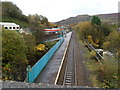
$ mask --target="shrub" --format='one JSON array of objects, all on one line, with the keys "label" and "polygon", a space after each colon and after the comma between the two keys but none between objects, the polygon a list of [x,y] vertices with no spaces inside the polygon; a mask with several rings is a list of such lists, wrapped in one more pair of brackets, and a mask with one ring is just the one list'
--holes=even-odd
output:
[{"label": "shrub", "polygon": [[109,34],[109,36],[107,36],[105,41],[102,46],[104,49],[110,51],[114,53],[117,53],[120,47],[120,43],[119,32],[118,32],[114,30],[114,31]]},{"label": "shrub", "polygon": [[94,58],[96,56],[96,52],[92,50],[90,53],[91,54],[91,58]]},{"label": "shrub", "polygon": [[101,68],[104,70],[102,70],[103,74],[103,78],[102,82],[103,82],[101,85],[101,87],[106,88],[120,88],[119,83],[119,76],[118,69],[119,65],[118,67],[118,61],[110,57],[109,59],[107,58],[109,60],[103,60],[105,61],[101,64]]},{"label": "shrub", "polygon": [[36,60],[35,54],[36,50],[35,46],[36,48],[36,41],[35,37],[31,34],[22,34],[24,38],[27,50],[26,55],[27,55],[27,59],[29,62],[29,64]]},{"label": "shrub", "polygon": [[3,64],[2,62],[3,72],[3,79],[21,80],[22,82],[25,78],[25,76],[26,72],[25,74],[27,63],[28,65],[28,62],[26,58],[26,47],[25,42],[23,38],[18,32],[10,30],[3,30],[2,34],[3,32],[2,39],[3,39],[2,42],[2,52],[3,50],[2,56],[2,60]]}]

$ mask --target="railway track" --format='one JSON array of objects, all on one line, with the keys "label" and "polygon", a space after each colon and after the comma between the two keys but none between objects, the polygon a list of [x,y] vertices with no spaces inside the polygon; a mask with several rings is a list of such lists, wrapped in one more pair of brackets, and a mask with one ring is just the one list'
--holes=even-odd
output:
[{"label": "railway track", "polygon": [[77,40],[77,36],[75,32],[76,31],[73,31],[69,44],[67,51],[65,55],[64,61],[60,72],[59,75],[58,80],[57,78],[57,83],[55,83],[59,85],[70,86],[92,86],[92,84],[90,80],[89,81],[89,76],[90,74],[86,67],[85,68],[85,63],[84,63],[87,59],[83,56],[85,51],[81,48],[85,46],[82,45],[78,45],[80,44]]},{"label": "railway track", "polygon": [[77,85],[76,78],[76,63],[74,58],[75,54],[75,50],[74,47],[75,49],[74,40],[74,32],[71,38],[70,44],[68,48],[68,51],[66,56],[66,60],[67,62],[65,72],[63,84],[64,85],[74,86]]}]

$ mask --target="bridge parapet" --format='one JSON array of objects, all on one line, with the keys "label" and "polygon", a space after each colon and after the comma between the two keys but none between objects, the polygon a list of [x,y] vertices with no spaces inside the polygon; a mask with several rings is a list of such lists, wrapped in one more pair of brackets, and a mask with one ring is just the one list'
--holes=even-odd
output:
[{"label": "bridge parapet", "polygon": [[34,81],[40,73],[44,68],[48,62],[57,50],[64,40],[63,36],[49,51],[34,65],[29,71],[28,69],[27,78],[27,82],[32,82],[30,83],[34,82]]}]

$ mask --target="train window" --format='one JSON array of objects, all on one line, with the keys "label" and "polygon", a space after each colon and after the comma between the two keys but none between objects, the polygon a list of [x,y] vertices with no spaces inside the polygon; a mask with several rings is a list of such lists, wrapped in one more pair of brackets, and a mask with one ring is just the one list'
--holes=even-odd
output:
[{"label": "train window", "polygon": [[19,29],[19,27],[16,28]]},{"label": "train window", "polygon": [[8,27],[5,27],[5,29],[8,29]]},{"label": "train window", "polygon": [[15,29],[15,27],[12,28]]},{"label": "train window", "polygon": [[9,27],[9,29],[12,29],[12,27]]}]

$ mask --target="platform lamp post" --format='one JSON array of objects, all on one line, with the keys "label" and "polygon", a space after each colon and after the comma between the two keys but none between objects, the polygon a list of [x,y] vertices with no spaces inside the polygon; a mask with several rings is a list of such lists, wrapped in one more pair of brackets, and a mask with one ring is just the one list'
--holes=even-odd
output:
[{"label": "platform lamp post", "polygon": [[[61,35],[64,39],[64,30],[61,30]],[[62,25],[60,28],[61,29],[63,29]]]}]

